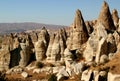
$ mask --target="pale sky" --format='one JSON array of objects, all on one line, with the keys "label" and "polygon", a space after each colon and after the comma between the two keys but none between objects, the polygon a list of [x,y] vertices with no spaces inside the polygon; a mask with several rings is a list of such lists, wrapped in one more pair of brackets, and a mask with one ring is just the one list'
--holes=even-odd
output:
[{"label": "pale sky", "polygon": [[[24,22],[34,22],[41,23],[52,24],[63,25],[67,25],[69,26],[73,21],[75,13],[76,10],[79,9],[81,10],[84,20],[92,20],[97,18],[99,14],[101,7],[102,4],[104,0],[0,0],[0,23],[7,23]],[[120,0],[106,0],[109,5],[111,11],[113,8],[117,9],[119,14],[120,14]]]}]

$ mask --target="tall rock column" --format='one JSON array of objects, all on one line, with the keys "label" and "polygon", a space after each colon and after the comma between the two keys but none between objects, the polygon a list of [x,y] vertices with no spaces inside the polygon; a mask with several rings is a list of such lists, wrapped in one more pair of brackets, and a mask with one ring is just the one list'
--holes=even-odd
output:
[{"label": "tall rock column", "polygon": [[46,61],[49,62],[51,61],[51,57],[52,47],[54,42],[55,36],[55,34],[51,34],[50,36],[50,40],[46,54],[47,58]]},{"label": "tall rock column", "polygon": [[45,51],[46,48],[44,42],[41,40],[39,40],[39,41],[35,43],[35,51],[36,57],[36,61],[43,61],[46,57],[45,52],[46,54],[46,49]]},{"label": "tall rock column", "polygon": [[104,4],[103,2],[102,7],[98,18],[97,23],[102,23],[105,28],[105,29],[110,30],[115,30],[114,22],[113,21],[109,8],[108,4],[104,1]]},{"label": "tall rock column", "polygon": [[81,11],[78,9],[76,12],[74,22],[72,29],[71,38],[72,36],[72,49],[76,49],[80,48],[81,45],[85,43],[88,39],[89,36],[87,30],[86,26],[84,22],[84,20],[82,16]]},{"label": "tall rock column", "polygon": [[27,47],[25,43],[20,43],[20,56],[21,58],[19,64],[21,67],[25,67],[27,65],[28,61],[26,60],[28,59],[27,56],[28,58],[27,51]]},{"label": "tall rock column", "polygon": [[116,9],[115,9],[113,10],[112,11],[112,18],[114,22],[114,24],[117,30],[118,26],[119,18],[118,13]]},{"label": "tall rock column", "polygon": [[6,70],[9,69],[10,59],[10,54],[9,47],[10,46],[6,45],[4,47],[3,46],[1,50],[0,48],[0,71]]},{"label": "tall rock column", "polygon": [[52,62],[56,62],[56,61],[60,60],[61,57],[60,52],[61,51],[60,48],[60,42],[59,44],[60,36],[58,32],[55,37],[54,42],[52,47],[51,56],[51,60]]}]

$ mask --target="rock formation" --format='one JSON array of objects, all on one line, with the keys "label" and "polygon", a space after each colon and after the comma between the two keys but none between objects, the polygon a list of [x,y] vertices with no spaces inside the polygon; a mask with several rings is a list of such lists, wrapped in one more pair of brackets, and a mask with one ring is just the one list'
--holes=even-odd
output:
[{"label": "rock formation", "polygon": [[46,47],[45,43],[41,40],[40,40],[36,42],[35,45],[35,51],[36,57],[36,61],[39,61],[37,62],[45,60],[46,56],[46,54],[45,56],[46,50],[45,51]]},{"label": "rock formation", "polygon": [[90,24],[89,21],[87,21],[85,22],[88,33],[89,34],[91,34],[93,32],[93,28]]},{"label": "rock formation", "polygon": [[30,56],[31,55],[27,52],[27,48],[28,48],[26,44],[24,43],[20,43],[20,54],[21,60],[20,58],[19,66],[24,67],[28,64]]},{"label": "rock formation", "polygon": [[117,49],[117,48],[114,36],[112,34],[108,34],[107,40],[109,53],[115,53]]},{"label": "rock formation", "polygon": [[49,36],[48,32],[45,27],[43,27],[38,35],[38,40],[42,40],[44,43],[46,47],[46,50],[49,42]]},{"label": "rock formation", "polygon": [[111,13],[110,12],[109,7],[107,3],[108,2],[103,1],[105,2],[102,4],[102,7],[97,21],[98,23],[102,23],[105,28],[105,29],[110,30],[115,30],[114,22],[113,22]]},{"label": "rock formation", "polygon": [[[86,61],[90,61],[94,60],[94,62],[96,58],[96,62],[99,62],[99,57],[100,59],[101,54],[107,54],[107,43],[106,45],[107,41],[106,43],[107,33],[104,26],[101,24],[99,24],[93,32],[89,38],[87,42],[87,46],[83,54],[86,60]],[[103,48],[105,49],[102,49]]]},{"label": "rock formation", "polygon": [[117,46],[120,41],[120,36],[118,32],[116,30],[113,34],[113,35],[115,39],[116,44]]},{"label": "rock formation", "polygon": [[[78,9],[75,14],[75,18],[73,23],[70,27],[66,28],[62,28],[57,31],[53,32],[49,31],[44,27],[39,31],[26,32],[18,33],[12,33],[8,35],[0,36],[0,71],[6,70],[6,74],[22,73],[21,75],[25,78],[25,77],[29,78],[29,73],[33,70],[32,74],[37,73],[41,73],[42,75],[43,71],[46,75],[52,74],[52,73],[56,75],[58,80],[64,79],[66,77],[71,79],[71,80],[75,79],[75,81],[77,80],[76,77],[80,78],[79,79],[78,81],[84,80],[85,81],[119,81],[120,75],[119,67],[120,65],[119,56],[120,58],[120,19],[119,19],[117,10],[113,10],[111,15],[108,4],[104,1],[98,19],[84,22],[84,20],[82,16],[81,11]],[[34,62],[40,63],[40,65],[44,68],[36,68]],[[118,75],[114,74],[118,72]],[[28,72],[26,72],[26,68]]]},{"label": "rock formation", "polygon": [[7,70],[9,69],[10,59],[10,52],[9,47],[10,46],[6,45],[0,49],[0,71]]},{"label": "rock formation", "polygon": [[55,34],[51,34],[50,36],[50,40],[46,54],[47,58],[47,62],[50,62],[51,58],[51,54],[52,48],[54,42],[55,36]]},{"label": "rock formation", "polygon": [[115,8],[112,12],[112,18],[114,22],[114,24],[117,30],[118,26],[119,18],[118,13],[116,9]]},{"label": "rock formation", "polygon": [[38,41],[38,38],[37,33],[33,32],[29,34],[31,35],[30,36],[33,44],[36,44],[34,43]]},{"label": "rock formation", "polygon": [[87,30],[85,23],[80,10],[78,9],[76,12],[74,21],[71,34],[72,40],[72,49],[76,49],[80,48],[81,45],[85,43],[88,39],[89,36]]},{"label": "rock formation", "polygon": [[52,62],[59,61],[61,57],[60,52],[61,51],[60,48],[60,41],[59,43],[60,39],[60,34],[58,32],[55,36],[54,42],[52,47],[51,56],[51,60]]}]

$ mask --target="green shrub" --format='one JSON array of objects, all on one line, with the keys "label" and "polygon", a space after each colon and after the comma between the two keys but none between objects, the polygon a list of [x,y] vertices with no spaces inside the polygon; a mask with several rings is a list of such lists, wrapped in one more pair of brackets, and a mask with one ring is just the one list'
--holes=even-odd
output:
[{"label": "green shrub", "polygon": [[57,81],[57,78],[55,74],[51,74],[48,79],[48,81]]},{"label": "green shrub", "polygon": [[41,62],[36,62],[36,67],[39,68],[43,68],[44,64]]}]

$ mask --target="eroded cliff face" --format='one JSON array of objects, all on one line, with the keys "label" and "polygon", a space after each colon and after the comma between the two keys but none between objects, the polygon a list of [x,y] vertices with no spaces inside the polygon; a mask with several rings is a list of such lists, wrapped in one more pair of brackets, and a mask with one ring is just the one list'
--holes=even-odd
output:
[{"label": "eroded cliff face", "polygon": [[[29,64],[30,64],[33,59],[30,59],[35,55],[34,60],[38,62],[49,63],[51,63],[55,65],[63,63],[65,63],[66,67],[66,71],[68,71],[70,75],[72,75],[71,71],[73,71],[70,69],[75,69],[74,73],[82,73],[82,79],[86,81],[85,76],[90,78],[90,77],[93,72],[94,71],[91,71],[83,70],[83,66],[91,67],[92,66],[96,67],[97,66],[104,64],[109,61],[111,61],[115,54],[120,52],[120,21],[117,10],[113,10],[111,15],[108,4],[104,1],[98,18],[98,19],[91,21],[84,21],[82,14],[80,10],[76,10],[74,21],[72,25],[68,28],[62,28],[55,32],[48,32],[46,28],[44,26],[39,32],[23,33],[15,33],[8,35],[3,36],[1,45],[0,54],[0,70],[6,70],[10,68],[12,68],[16,66],[25,67]],[[86,72],[90,73],[88,75],[84,75],[85,71]],[[101,72],[98,72],[98,76],[101,76]]]}]

